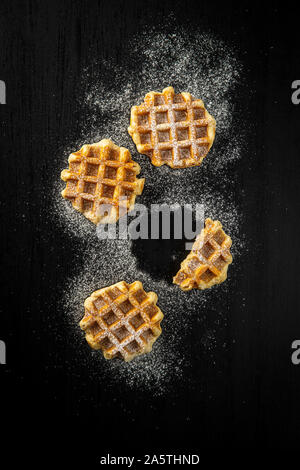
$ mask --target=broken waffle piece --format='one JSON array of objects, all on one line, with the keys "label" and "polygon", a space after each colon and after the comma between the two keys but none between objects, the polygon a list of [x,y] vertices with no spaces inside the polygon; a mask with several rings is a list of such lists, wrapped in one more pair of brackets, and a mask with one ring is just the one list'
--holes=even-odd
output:
[{"label": "broken waffle piece", "polygon": [[69,157],[69,169],[62,170],[61,177],[66,183],[66,187],[61,193],[64,198],[70,200],[74,208],[80,212],[95,224],[102,223],[115,223],[120,217],[133,208],[136,196],[142,194],[144,183],[144,178],[140,179],[136,177],[140,172],[140,166],[132,160],[130,152],[126,148],[117,146],[110,139],[104,139],[99,142],[89,145],[84,145],[79,151],[72,153]]},{"label": "broken waffle piece", "polygon": [[224,233],[220,221],[214,221],[208,218],[205,222],[205,226],[197,237],[189,254],[181,264],[181,268],[173,279],[173,283],[179,285],[182,290],[189,290],[196,288],[203,290],[209,288],[214,285],[223,282],[227,277],[227,270],[229,265],[232,261],[232,256],[230,252],[232,241],[230,237]]},{"label": "broken waffle piece", "polygon": [[202,100],[193,98],[191,94],[186,92],[175,94],[173,87],[164,88],[163,93],[153,92],[147,93],[142,104],[131,108],[131,117],[128,131],[140,153],[149,156],[153,165],[158,166],[166,164],[172,168],[181,168],[195,166],[199,166],[214,142],[216,124],[215,120],[205,108]]},{"label": "broken waffle piece", "polygon": [[81,329],[85,331],[86,339],[88,343],[93,349],[102,350],[103,354],[106,359],[110,359],[118,357],[126,361],[130,361],[135,357],[142,354],[150,352],[153,344],[161,334],[161,328],[160,323],[163,318],[163,314],[156,304],[157,300],[157,295],[153,292],[146,293],[141,282],[136,281],[131,284],[121,281],[111,286],[95,291],[84,302],[85,314],[80,323]]}]

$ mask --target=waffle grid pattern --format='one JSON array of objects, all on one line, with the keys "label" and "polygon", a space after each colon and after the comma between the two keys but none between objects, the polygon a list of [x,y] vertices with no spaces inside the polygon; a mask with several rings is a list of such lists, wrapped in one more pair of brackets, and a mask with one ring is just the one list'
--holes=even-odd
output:
[{"label": "waffle grid pattern", "polygon": [[141,282],[135,281],[131,285],[123,281],[114,285],[94,292],[85,302],[85,314],[80,323],[81,329],[85,331],[87,341],[93,349],[101,349],[105,358],[110,359],[117,357],[129,361],[138,355],[151,351],[153,344],[161,333],[160,323],[163,317],[161,310],[156,306],[157,296],[154,292],[145,293]]},{"label": "waffle grid pattern", "polygon": [[77,152],[72,153],[69,157],[69,169],[63,170],[61,176],[66,183],[66,187],[62,192],[62,196],[71,201],[74,208],[85,215],[88,219],[95,223],[114,223],[134,206],[136,196],[142,193],[144,183],[144,179],[137,179],[136,176],[140,171],[140,166],[132,160],[130,153],[127,149],[118,146],[108,139],[105,139],[97,143],[90,145],[85,145]]},{"label": "waffle grid pattern", "polygon": [[218,221],[213,221],[207,218],[205,222],[205,227],[197,237],[191,251],[185,260],[181,264],[181,268],[173,280],[175,284],[178,284],[182,290],[189,290],[193,288],[204,289],[211,287],[212,285],[221,283],[226,279],[228,266],[232,261],[232,257],[230,253],[230,249],[232,242],[230,237],[222,230],[222,224]]},{"label": "waffle grid pattern", "polygon": [[206,110],[202,101],[194,99],[191,94],[186,92],[175,95],[173,87],[164,88],[163,93],[151,92],[146,95],[143,103],[139,106],[132,107],[130,124],[128,131],[137,147],[139,152],[150,157],[153,165],[158,166],[166,164],[173,168],[180,168],[200,165],[203,159],[207,154],[213,142],[215,134],[215,120]]}]

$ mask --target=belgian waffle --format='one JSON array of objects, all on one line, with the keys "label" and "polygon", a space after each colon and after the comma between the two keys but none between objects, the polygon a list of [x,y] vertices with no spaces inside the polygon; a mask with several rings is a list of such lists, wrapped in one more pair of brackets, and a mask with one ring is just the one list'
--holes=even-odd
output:
[{"label": "belgian waffle", "polygon": [[205,226],[197,237],[189,254],[181,264],[181,268],[173,279],[174,283],[179,285],[182,290],[191,290],[192,288],[205,289],[222,282],[227,278],[227,272],[228,266],[232,261],[232,257],[230,253],[230,249],[232,242],[231,238],[222,230],[222,224],[218,221],[213,221],[208,218],[205,222]]},{"label": "belgian waffle", "polygon": [[139,152],[150,157],[153,165],[158,166],[166,164],[173,168],[180,168],[200,165],[202,161],[207,154],[214,141],[216,124],[215,120],[206,110],[202,100],[193,98],[190,93],[186,92],[175,94],[172,86],[164,89],[162,93],[154,92],[147,93],[142,104],[131,108],[131,118],[128,130]]},{"label": "belgian waffle", "polygon": [[141,282],[135,281],[131,285],[123,281],[108,287],[104,288],[94,292],[86,300],[84,304],[85,308],[85,314],[80,323],[81,329],[85,331],[87,341],[92,348],[97,350],[101,349],[105,358],[110,359],[117,357],[129,361],[138,355],[150,352],[153,344],[161,333],[160,323],[163,318],[163,314],[156,304],[157,300],[157,295],[153,292],[146,293]]},{"label": "belgian waffle", "polygon": [[140,171],[140,166],[132,160],[130,152],[125,148],[116,146],[111,140],[103,139],[102,141],[89,145],[84,145],[79,151],[72,153],[69,157],[69,169],[62,170],[61,177],[66,183],[66,187],[62,192],[62,196],[71,201],[74,208],[86,216],[90,220],[96,224],[101,223],[115,223],[120,217],[133,208],[136,196],[141,194],[144,186],[144,179],[137,179],[136,176]]}]

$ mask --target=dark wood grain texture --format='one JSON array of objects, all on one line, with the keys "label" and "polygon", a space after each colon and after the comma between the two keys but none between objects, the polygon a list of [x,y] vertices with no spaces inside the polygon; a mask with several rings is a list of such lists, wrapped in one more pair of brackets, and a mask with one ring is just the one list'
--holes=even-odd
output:
[{"label": "dark wood grain texture", "polygon": [[[9,411],[19,422],[28,423],[28,419],[61,422],[66,415],[84,418],[86,422],[71,429],[62,427],[56,433],[74,433],[78,440],[86,428],[101,439],[101,452],[94,446],[90,459],[113,448],[117,454],[134,433],[136,437],[129,447],[135,453],[146,450],[141,434],[146,432],[148,451],[160,446],[167,450],[193,448],[199,451],[212,447],[261,447],[268,449],[294,447],[300,440],[300,366],[291,365],[291,341],[300,338],[299,296],[298,292],[299,188],[300,107],[291,103],[291,82],[300,78],[299,61],[296,38],[296,21],[274,6],[260,9],[237,7],[231,2],[218,9],[210,2],[154,2],[123,1],[75,2],[3,1],[0,7],[1,37],[0,78],[7,82],[7,105],[1,105],[1,173],[2,321],[0,338],[7,342],[7,366],[1,367],[1,385]],[[73,270],[75,275],[79,267],[70,265],[70,261],[82,247],[80,241],[66,241],[65,235],[44,216],[50,204],[52,180],[48,179],[56,170],[53,155],[77,136],[81,110],[76,96],[79,71],[94,58],[118,57],[127,39],[146,25],[157,24],[171,9],[179,23],[190,27],[201,24],[224,40],[237,45],[255,94],[243,97],[246,114],[254,128],[248,150],[235,173],[244,192],[236,191],[245,216],[244,234],[249,241],[249,249],[238,269],[239,289],[228,299],[232,314],[227,325],[220,333],[231,346],[226,352],[219,348],[216,353],[217,368],[212,367],[208,359],[199,364],[196,350],[193,365],[196,375],[194,388],[187,388],[180,383],[177,397],[153,398],[149,392],[124,393],[120,390],[107,390],[104,384],[90,377],[79,364],[77,374],[67,366],[71,360],[66,341],[67,325],[59,311],[54,311],[55,299],[61,295],[66,276]],[[116,434],[112,444],[103,431],[111,432],[120,424],[122,436]],[[287,29],[285,35],[278,33],[283,28]]]}]

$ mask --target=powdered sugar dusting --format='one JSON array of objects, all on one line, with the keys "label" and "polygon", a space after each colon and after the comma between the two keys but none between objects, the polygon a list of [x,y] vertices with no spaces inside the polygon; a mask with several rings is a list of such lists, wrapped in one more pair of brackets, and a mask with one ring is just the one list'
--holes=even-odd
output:
[{"label": "powdered sugar dusting", "polygon": [[[166,392],[172,382],[183,376],[185,368],[189,360],[189,354],[183,346],[183,339],[190,335],[196,321],[205,322],[205,312],[212,299],[222,307],[217,322],[225,320],[227,294],[233,289],[235,264],[245,245],[240,228],[242,219],[235,195],[236,182],[233,169],[242,155],[244,135],[235,110],[235,93],[242,80],[242,67],[231,48],[210,34],[196,32],[190,33],[182,28],[176,28],[176,33],[168,35],[156,29],[152,29],[132,39],[127,53],[118,64],[113,59],[95,63],[82,73],[82,99],[80,105],[88,119],[83,120],[78,139],[57,157],[60,169],[67,167],[67,157],[70,152],[78,149],[85,143],[91,143],[110,137],[116,144],[130,149],[133,159],[139,163],[142,169],[140,177],[146,178],[143,194],[135,201],[148,207],[152,204],[204,204],[205,216],[220,220],[225,230],[232,238],[234,263],[229,268],[229,279],[221,285],[206,291],[183,292],[168,279],[154,275],[151,266],[140,262],[133,242],[117,240],[98,240],[94,225],[73,209],[71,205],[59,196],[64,183],[59,181],[59,169],[55,179],[53,194],[55,220],[69,237],[77,237],[85,242],[78,254],[78,262],[81,267],[79,276],[70,276],[66,283],[60,309],[67,313],[70,321],[70,334],[81,352],[81,361],[85,361],[89,371],[99,374],[110,384],[121,383],[131,387],[142,387],[158,394]],[[140,104],[148,91],[159,91],[168,86],[173,86],[176,93],[188,91],[196,98],[202,99],[207,110],[216,120],[216,138],[214,144],[200,167],[176,170],[166,167],[156,168],[152,166],[148,157],[139,155],[127,131],[129,123],[131,106]],[[140,279],[146,291],[152,290],[158,294],[158,304],[165,316],[161,324],[163,332],[153,346],[153,351],[127,364],[117,361],[105,361],[101,352],[90,350],[78,325],[84,313],[83,302],[95,290],[121,281],[132,282]],[[215,346],[217,334],[210,330],[200,338],[199,347],[209,350]],[[181,260],[175,251],[172,256],[179,269]]]}]

